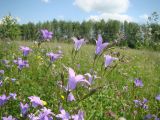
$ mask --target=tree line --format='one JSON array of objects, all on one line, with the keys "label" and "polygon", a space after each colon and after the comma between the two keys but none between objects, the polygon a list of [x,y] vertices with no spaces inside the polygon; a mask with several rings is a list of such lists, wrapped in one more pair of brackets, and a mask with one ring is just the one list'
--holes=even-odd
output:
[{"label": "tree line", "polygon": [[109,42],[114,40],[117,39],[119,33],[123,33],[126,39],[126,40],[121,43],[121,45],[126,46],[133,48],[136,48],[144,46],[147,47],[151,47],[155,49],[159,48],[160,44],[160,30],[159,17],[158,13],[155,12],[148,18],[148,22],[145,24],[140,24],[132,22],[121,22],[117,20],[108,20],[107,22],[103,20],[99,21],[86,21],[80,22],[59,20],[59,21],[55,19],[51,21],[50,21],[35,23],[30,22],[26,24],[18,24],[15,18],[13,18],[10,14],[9,16],[5,16],[1,21],[0,28],[0,39],[3,40],[7,38],[13,40],[20,39],[18,40],[34,41],[38,40],[40,36],[40,30],[43,29],[48,29],[48,30],[53,32],[54,36],[53,39],[56,41],[61,42],[70,42],[72,37],[74,36],[80,38],[84,38],[90,42],[88,43],[95,43],[96,38],[97,40],[97,35],[100,34],[103,36],[104,40]]}]

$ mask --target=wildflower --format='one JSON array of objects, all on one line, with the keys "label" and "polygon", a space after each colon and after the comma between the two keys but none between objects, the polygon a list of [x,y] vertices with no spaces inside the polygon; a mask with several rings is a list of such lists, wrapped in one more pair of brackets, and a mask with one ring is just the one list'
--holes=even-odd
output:
[{"label": "wildflower", "polygon": [[62,95],[61,96],[61,97],[64,101],[64,96]]},{"label": "wildflower", "polygon": [[11,78],[11,81],[14,82],[17,80],[15,78]]},{"label": "wildflower", "polygon": [[67,100],[70,101],[75,101],[75,98],[71,92],[68,94]]},{"label": "wildflower", "polygon": [[47,29],[43,29],[41,30],[42,36],[42,38],[46,40],[48,40],[52,39],[52,37],[53,33],[48,31]]},{"label": "wildflower", "polygon": [[153,115],[151,114],[147,114],[144,118],[144,120],[147,120],[152,119]]},{"label": "wildflower", "polygon": [[69,90],[74,90],[76,87],[77,83],[82,82],[87,84],[90,85],[90,84],[85,78],[83,75],[75,75],[75,73],[73,69],[71,68],[69,68],[69,78],[67,88]]},{"label": "wildflower", "polygon": [[8,99],[6,95],[4,93],[1,97],[0,95],[0,106],[4,105],[7,101]]},{"label": "wildflower", "polygon": [[28,111],[29,107],[30,106],[26,103],[27,104],[24,104],[20,102],[20,105],[21,113],[24,117]]},{"label": "wildflower", "polygon": [[61,113],[55,116],[58,118],[61,118],[63,120],[69,120],[70,118],[70,116],[68,112],[67,112],[63,109],[60,110]]},{"label": "wildflower", "polygon": [[72,119],[75,120],[84,120],[84,112],[80,110],[79,109],[78,114],[72,116]]},{"label": "wildflower", "polygon": [[48,109],[44,107],[42,110],[41,108],[42,112],[41,111],[38,117],[39,117],[39,120],[53,120],[52,115],[53,114],[50,109]]},{"label": "wildflower", "polygon": [[2,63],[6,65],[8,65],[9,61],[10,60],[2,60]]},{"label": "wildflower", "polygon": [[96,42],[96,49],[95,53],[96,55],[100,55],[103,51],[108,45],[110,43],[102,43],[103,41],[102,37],[99,33],[98,38],[98,40]]},{"label": "wildflower", "polygon": [[134,83],[136,87],[143,87],[143,84],[141,80],[139,79],[135,79]]},{"label": "wildflower", "polygon": [[2,120],[17,120],[14,118],[10,115],[11,116],[6,117],[2,117]]},{"label": "wildflower", "polygon": [[72,38],[74,42],[74,47],[75,51],[78,51],[81,47],[83,45],[87,42],[83,39],[78,40],[78,39],[74,37]]},{"label": "wildflower", "polygon": [[15,100],[16,100],[16,98],[17,94],[15,93],[10,93],[9,96],[9,98],[11,98]]},{"label": "wildflower", "polygon": [[4,84],[2,83],[4,82],[0,81],[0,87]]},{"label": "wildflower", "polygon": [[146,109],[148,109],[148,106],[145,104],[149,101],[148,100],[144,98],[143,101],[138,100],[134,100],[134,101],[136,107],[140,107]]},{"label": "wildflower", "polygon": [[24,46],[21,46],[20,49],[23,53],[24,56],[26,56],[30,53],[29,52],[33,51],[28,47]]},{"label": "wildflower", "polygon": [[43,104],[40,98],[36,96],[32,96],[28,97],[32,103],[32,106],[35,108],[39,106],[43,106]]},{"label": "wildflower", "polygon": [[46,55],[50,57],[50,61],[53,62],[61,57],[61,54],[56,54],[51,52],[46,54]]},{"label": "wildflower", "polygon": [[4,74],[4,70],[0,70],[0,74]]},{"label": "wildflower", "polygon": [[156,100],[160,101],[160,95],[157,95],[156,98]]},{"label": "wildflower", "polygon": [[47,102],[42,100],[41,100],[44,106],[47,105]]},{"label": "wildflower", "polygon": [[23,69],[21,68],[28,67],[29,67],[28,61],[24,60],[21,59],[23,58],[18,58],[18,59],[13,61],[14,63],[18,65],[18,69],[21,70]]},{"label": "wildflower", "polygon": [[111,57],[110,55],[104,55],[105,59],[105,68],[109,66],[114,60],[118,60],[118,58]]}]

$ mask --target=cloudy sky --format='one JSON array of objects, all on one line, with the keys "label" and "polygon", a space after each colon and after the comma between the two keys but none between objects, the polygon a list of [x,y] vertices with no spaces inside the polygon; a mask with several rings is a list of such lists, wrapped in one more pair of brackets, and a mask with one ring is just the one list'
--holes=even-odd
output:
[{"label": "cloudy sky", "polygon": [[124,20],[138,22],[140,23],[145,22],[146,18],[153,12],[155,11],[160,12],[160,0],[0,0],[0,19],[4,16],[9,14],[10,13],[19,19],[19,23],[26,23],[30,21],[33,22],[52,20],[55,18],[59,20],[65,20],[80,21],[92,19],[97,20],[103,19],[107,20],[110,19],[114,19],[124,21]]}]

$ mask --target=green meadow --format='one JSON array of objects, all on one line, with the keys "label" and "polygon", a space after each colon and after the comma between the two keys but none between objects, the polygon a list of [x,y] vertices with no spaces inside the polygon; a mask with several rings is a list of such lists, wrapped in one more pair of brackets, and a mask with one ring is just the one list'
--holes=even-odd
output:
[{"label": "green meadow", "polygon": [[[94,61],[95,45],[87,44],[81,47],[75,57],[74,57],[72,53],[73,48],[73,44],[52,42],[45,42],[39,48],[36,43],[30,42],[0,42],[0,60],[9,60],[9,66],[11,67],[6,67],[1,61],[0,65],[0,69],[3,69],[5,71],[3,78],[5,85],[0,88],[0,95],[4,93],[8,94],[10,92],[17,93],[17,99],[13,101],[9,101],[5,106],[0,108],[0,116],[6,116],[11,115],[19,119],[23,119],[20,114],[20,109],[19,105],[20,101],[24,103],[29,103],[28,97],[33,95],[38,96],[47,103],[45,106],[50,109],[51,109],[54,114],[59,114],[59,106],[61,106],[67,111],[71,114],[77,113],[78,109],[84,111],[84,118],[87,120],[107,120],[122,119],[122,117],[128,120],[139,120],[143,119],[148,114],[153,114],[160,117],[160,102],[154,98],[160,93],[160,54],[159,52],[144,50],[139,50],[127,48],[113,47],[105,50],[101,56],[97,58],[93,66]],[[84,85],[85,86],[78,85],[73,93],[76,100],[72,102],[66,102],[66,93],[60,88],[58,84],[61,83],[66,87],[68,80],[68,71],[65,69],[68,67],[72,68],[78,74],[83,74],[90,73],[97,76],[93,81],[92,85],[88,88]],[[29,66],[28,68],[24,68],[20,71],[18,70],[16,65],[12,62],[19,57],[28,60]],[[55,52],[59,50],[63,51],[62,52],[62,57],[51,64],[48,56],[46,56],[46,53],[51,52]],[[119,59],[113,62],[110,68],[104,69],[104,54],[108,54],[115,57]],[[145,97],[148,101],[147,103],[148,109],[144,109],[140,107],[135,106],[134,100],[143,100]],[[21,45],[30,47],[32,50],[27,57],[23,57],[22,52],[18,49]],[[143,81],[143,87],[135,87],[134,81],[137,78]],[[16,78],[16,81],[13,83],[9,80],[12,78]],[[30,112],[36,113],[36,110],[32,109],[31,108]]]}]

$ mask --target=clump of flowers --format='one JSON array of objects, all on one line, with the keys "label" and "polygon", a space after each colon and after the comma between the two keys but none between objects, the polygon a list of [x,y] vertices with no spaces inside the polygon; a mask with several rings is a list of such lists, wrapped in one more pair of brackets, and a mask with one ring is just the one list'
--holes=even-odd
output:
[{"label": "clump of flowers", "polygon": [[135,105],[136,107],[140,107],[146,109],[148,109],[148,105],[146,104],[148,101],[148,100],[144,98],[143,100],[134,100]]},{"label": "clump of flowers", "polygon": [[22,58],[18,58],[18,59],[13,61],[14,63],[18,65],[18,69],[21,70],[23,69],[21,68],[29,67],[29,65],[27,60],[22,60]]},{"label": "clump of flowers", "polygon": [[47,30],[48,29],[43,29],[41,30],[42,38],[45,40],[50,41],[51,38],[52,40],[53,33]]}]

